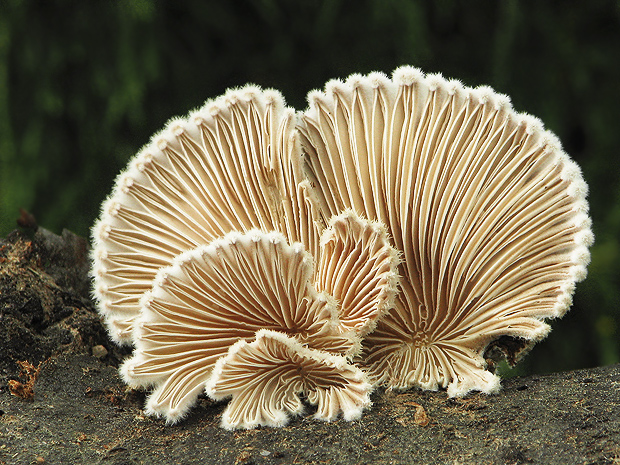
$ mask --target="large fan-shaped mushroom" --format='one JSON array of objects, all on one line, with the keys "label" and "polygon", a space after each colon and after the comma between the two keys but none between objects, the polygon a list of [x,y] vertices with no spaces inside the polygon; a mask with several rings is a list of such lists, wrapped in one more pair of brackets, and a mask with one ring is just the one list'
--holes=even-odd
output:
[{"label": "large fan-shaped mushroom", "polygon": [[324,91],[309,94],[310,106],[299,123],[305,155],[305,174],[316,189],[323,215],[326,219],[347,208],[385,224],[396,248],[403,253],[401,290],[394,307],[365,340],[365,362],[377,380],[398,389],[415,386],[431,389],[447,386],[449,395],[462,395],[473,389],[489,392],[498,389],[498,378],[485,370],[484,349],[503,335],[533,343],[546,335],[550,327],[543,320],[563,315],[569,307],[576,282],[585,277],[592,237],[585,199],[587,188],[575,163],[562,150],[558,141],[535,118],[513,112],[508,99],[487,88],[467,89],[460,84],[407,67],[396,70],[392,80],[376,73],[365,77],[354,75],[345,82],[331,81]]},{"label": "large fan-shaped mushroom", "polygon": [[[128,170],[120,176],[94,229],[93,276],[100,310],[115,341],[135,343],[135,355],[122,366],[123,377],[133,386],[155,386],[146,409],[176,422],[208,382],[213,396],[234,396],[224,423],[229,427],[275,424],[299,409],[299,392],[319,406],[319,416],[330,419],[342,411],[346,419],[357,415],[366,404],[368,387],[342,354],[355,355],[361,337],[365,337],[363,360],[374,380],[392,387],[448,388],[449,395],[462,395],[474,389],[490,392],[499,388],[498,378],[485,369],[484,352],[507,336],[531,345],[548,333],[547,318],[561,316],[569,307],[576,282],[584,278],[592,236],[585,197],[587,189],[578,168],[562,150],[556,138],[531,116],[515,114],[506,98],[486,88],[473,89],[409,68],[400,68],[391,80],[378,73],[328,83],[326,91],[310,93],[310,108],[297,118],[277,92],[250,87],[230,92],[182,120],[176,119],[130,162]],[[265,377],[284,367],[287,375],[270,384]],[[242,366],[243,360],[270,359],[262,367]],[[246,386],[229,382],[242,371]]]},{"label": "large fan-shaped mushroom", "polygon": [[318,245],[318,230],[313,220],[307,185],[298,173],[299,146],[296,135],[294,111],[285,107],[279,92],[247,86],[208,103],[185,119],[174,119],[131,161],[127,170],[118,177],[113,193],[104,204],[101,217],[93,229],[95,294],[114,340],[121,343],[130,343],[132,322],[139,313],[139,301],[142,294],[149,289],[157,271],[170,264],[173,257],[185,251],[207,243],[232,231],[244,232],[256,228],[266,231],[280,231],[292,242]]}]

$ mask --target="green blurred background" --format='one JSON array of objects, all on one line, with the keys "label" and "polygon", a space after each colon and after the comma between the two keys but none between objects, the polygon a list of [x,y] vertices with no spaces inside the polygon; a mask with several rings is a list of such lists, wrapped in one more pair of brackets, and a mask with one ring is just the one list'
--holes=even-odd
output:
[{"label": "green blurred background", "polygon": [[512,373],[541,373],[620,362],[620,2],[593,0],[538,1],[534,0],[462,1],[343,0],[135,1],[64,1],[0,0],[0,237],[13,229],[21,207],[33,213],[41,225],[59,234],[65,228],[86,236],[115,177],[135,152],[174,115],[184,114],[231,87],[250,82],[281,90],[291,106],[304,110],[306,93],[332,78],[379,70],[387,73],[405,63],[460,79],[469,86],[487,84],[510,96],[516,109],[537,115],[561,138],[568,153],[581,165],[590,189],[591,211],[596,237],[588,279],[578,286],[573,308],[563,320],[553,322],[554,331]]}]

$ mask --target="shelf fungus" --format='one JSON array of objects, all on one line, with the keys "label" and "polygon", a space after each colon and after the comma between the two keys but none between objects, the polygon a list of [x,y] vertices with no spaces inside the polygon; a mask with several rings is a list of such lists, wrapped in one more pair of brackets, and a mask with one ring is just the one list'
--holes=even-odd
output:
[{"label": "shelf fungus", "polygon": [[508,98],[485,87],[474,89],[407,67],[397,69],[391,79],[380,73],[329,82],[324,90],[309,93],[309,107],[303,114],[286,107],[280,93],[249,86],[229,92],[182,119],[174,119],[141,150],[121,174],[93,229],[93,260],[94,296],[111,336],[118,344],[133,344],[135,353],[120,368],[128,385],[151,389],[145,410],[175,423],[184,416],[202,391],[216,399],[231,398],[221,424],[228,429],[283,425],[307,403],[316,406],[316,419],[357,419],[370,404],[371,387],[446,389],[449,396],[462,396],[473,390],[491,393],[500,388],[490,359],[501,353],[512,362],[550,331],[546,320],[562,316],[569,308],[576,283],[585,278],[593,238],[586,199],[587,187],[576,164],[564,153],[559,142],[536,118],[513,111]]},{"label": "shelf fungus", "polygon": [[[360,351],[361,340],[376,324],[377,319],[391,307],[397,291],[399,256],[389,243],[386,229],[379,223],[361,218],[352,211],[344,211],[322,222],[310,183],[302,177],[301,152],[292,112],[276,92],[249,87],[230,92],[184,119],[176,119],[130,162],[128,170],[119,176],[113,195],[106,202],[100,219],[94,228],[93,273],[99,308],[113,338],[120,343],[133,343],[135,353],[121,367],[121,375],[130,386],[152,388],[145,410],[175,423],[187,413],[211,377],[216,361],[240,340],[252,341],[260,329],[279,331],[311,350],[327,357],[353,357]],[[339,413],[332,401],[327,407],[326,419]],[[342,376],[360,370],[347,364]],[[345,366],[340,363],[330,366],[332,371]],[[367,396],[371,385],[363,384]]]},{"label": "shelf fungus", "polygon": [[266,231],[280,231],[291,241],[318,245],[318,229],[313,218],[307,185],[295,171],[299,165],[299,145],[295,125],[295,112],[286,106],[279,92],[246,86],[207,103],[184,119],[175,119],[130,161],[127,170],[118,176],[112,195],[104,203],[101,216],[93,229],[94,252],[93,257],[94,295],[113,339],[120,344],[131,344],[133,322],[139,314],[141,296],[150,289],[152,282],[160,268],[170,265],[173,258],[186,251],[220,238],[233,231],[244,232],[257,228]]},{"label": "shelf fungus", "polygon": [[317,408],[314,418],[329,421],[334,420],[341,413],[346,420],[359,419],[364,408],[371,406],[369,394],[371,387],[366,374],[344,357],[309,348],[283,333],[266,330],[259,330],[253,343],[241,340],[231,347],[226,356],[219,359],[214,370],[214,374],[207,385],[207,394],[217,400],[233,397],[222,416],[222,426],[227,429],[252,428],[260,425],[273,426],[282,426],[287,423],[291,414],[301,414],[304,408],[300,395]]},{"label": "shelf fungus", "polygon": [[325,90],[309,93],[309,106],[300,123],[306,176],[314,186],[323,217],[328,218],[344,209],[352,209],[366,218],[384,223],[396,249],[402,252],[400,292],[392,309],[379,322],[375,330],[365,338],[363,364],[377,382],[393,388],[447,389],[449,396],[461,396],[473,390],[491,393],[499,390],[499,378],[488,370],[484,355],[487,347],[503,338],[516,339],[528,347],[550,332],[545,320],[562,316],[570,306],[575,283],[585,278],[593,238],[586,199],[587,187],[576,164],[563,152],[560,143],[536,118],[513,111],[508,98],[485,87],[471,89],[437,75],[425,75],[415,68],[398,68],[391,79],[378,73],[327,83]]}]

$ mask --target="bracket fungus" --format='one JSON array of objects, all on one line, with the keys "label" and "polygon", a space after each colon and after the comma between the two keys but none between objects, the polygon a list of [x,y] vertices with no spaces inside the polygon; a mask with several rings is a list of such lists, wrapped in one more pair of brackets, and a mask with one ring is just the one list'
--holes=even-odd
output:
[{"label": "bracket fungus", "polygon": [[360,417],[363,409],[370,406],[370,385],[367,375],[344,357],[309,348],[299,343],[296,339],[274,331],[261,330],[256,333],[256,339],[251,343],[241,340],[231,347],[226,356],[219,359],[214,370],[214,375],[207,384],[208,395],[217,400],[233,397],[223,414],[222,425],[225,429],[252,428],[260,425],[271,426],[282,426],[288,422],[289,414],[301,414],[304,409],[299,396],[303,394],[310,404],[318,406],[314,418],[330,421],[336,418],[341,412],[346,420],[353,420]]},{"label": "bracket fungus", "polygon": [[508,98],[485,87],[471,89],[437,75],[425,75],[415,68],[403,67],[396,70],[392,79],[377,73],[327,83],[325,92],[313,91],[309,96],[310,105],[299,124],[305,156],[305,174],[315,188],[325,219],[347,208],[385,224],[396,249],[402,252],[400,292],[393,308],[364,341],[364,364],[379,383],[395,388],[420,387],[426,389],[446,388],[450,396],[461,396],[472,390],[497,392],[500,378],[486,370],[485,347],[505,335],[534,344],[550,331],[544,319],[562,316],[570,306],[575,283],[585,278],[593,238],[586,200],[587,187],[576,164],[562,150],[559,141],[534,117],[514,112]]},{"label": "bracket fungus", "polygon": [[278,92],[246,86],[207,103],[184,119],[175,119],[130,161],[127,170],[118,176],[112,195],[104,203],[101,216],[93,229],[94,254],[93,258],[94,294],[111,336],[118,343],[131,344],[133,322],[140,312],[139,298],[148,290],[159,269],[169,265],[174,257],[188,250],[208,243],[233,231],[246,232],[257,227],[264,231],[280,231],[291,241],[318,245],[318,232],[309,208],[313,205],[307,198],[307,185],[294,181],[301,176],[293,172],[299,165],[292,157],[298,157],[299,146],[295,129],[295,112],[284,105],[284,100]]},{"label": "bracket fungus", "polygon": [[[519,356],[511,347],[530,346],[548,334],[547,319],[562,316],[569,308],[576,283],[585,277],[592,237],[586,197],[587,187],[576,164],[563,152],[560,143],[536,118],[513,111],[508,98],[485,87],[474,89],[409,67],[398,68],[391,79],[380,73],[329,82],[324,90],[309,93],[309,107],[303,114],[286,107],[280,93],[251,86],[229,92],[182,119],[175,119],[128,163],[93,229],[94,296],[114,341],[135,346],[133,354],[120,369],[129,386],[152,388],[145,410],[175,423],[186,414],[202,391],[216,399],[231,398],[221,424],[228,429],[281,425],[303,410],[303,400],[317,406],[316,419],[357,419],[368,405],[372,387],[446,389],[449,396],[460,396],[474,390],[490,393],[499,389],[499,380],[485,359],[487,349],[504,350],[511,359]],[[507,337],[521,342],[501,347]]]}]

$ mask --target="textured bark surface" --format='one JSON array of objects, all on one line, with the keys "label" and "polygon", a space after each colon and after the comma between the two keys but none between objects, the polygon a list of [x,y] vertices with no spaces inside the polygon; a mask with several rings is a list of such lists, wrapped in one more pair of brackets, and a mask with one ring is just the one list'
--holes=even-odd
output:
[{"label": "textured bark surface", "polygon": [[58,237],[42,229],[14,232],[0,243],[0,449],[0,463],[15,464],[44,463],[97,463],[114,465],[150,463],[285,464],[407,464],[519,464],[536,463],[569,464],[620,464],[620,365],[579,371],[504,380],[502,392],[493,396],[475,394],[462,399],[448,399],[444,392],[376,392],[372,398],[374,405],[359,421],[323,423],[301,415],[284,428],[229,432],[218,427],[224,405],[203,399],[179,425],[166,426],[162,420],[143,416],[144,392],[127,390],[117,374],[118,362],[129,353],[110,344],[89,297],[87,241],[66,231]]}]

